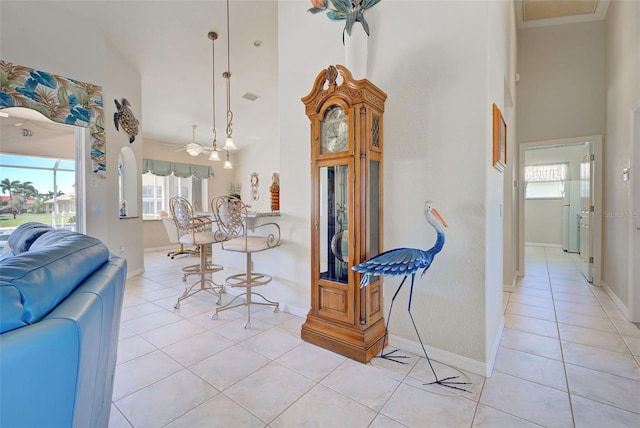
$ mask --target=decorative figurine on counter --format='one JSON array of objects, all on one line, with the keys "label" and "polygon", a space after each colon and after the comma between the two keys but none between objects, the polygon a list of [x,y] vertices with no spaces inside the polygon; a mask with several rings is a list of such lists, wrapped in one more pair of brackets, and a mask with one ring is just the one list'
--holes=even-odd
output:
[{"label": "decorative figurine on counter", "polygon": [[252,201],[257,201],[259,198],[259,194],[258,185],[259,181],[258,174],[257,172],[253,172],[250,176],[251,189],[250,192],[250,197]]},{"label": "decorative figurine on counter", "polygon": [[[459,376],[454,376],[441,379],[438,378],[422,341],[411,313],[411,306],[415,275],[418,270],[423,269],[421,276],[425,274],[437,254],[442,250],[445,240],[444,228],[448,225],[432,205],[431,201],[425,202],[424,214],[427,221],[436,231],[437,237],[434,246],[427,250],[412,248],[397,248],[382,253],[353,267],[354,271],[364,273],[361,282],[361,288],[368,285],[370,276],[388,275],[393,276],[404,276],[399,286],[393,295],[387,319],[387,335],[390,316],[394,301],[408,276],[411,275],[411,287],[409,292],[408,307],[409,315],[427,361],[436,380],[427,384],[438,384],[447,387],[468,392],[470,391],[455,385],[468,385],[468,382],[457,382],[451,381]],[[397,349],[387,353],[382,352],[379,357],[402,363],[394,358],[408,358],[404,356],[393,355]]]},{"label": "decorative figurine on counter", "polygon": [[133,143],[138,132],[138,127],[139,121],[135,117],[129,106],[131,105],[127,99],[123,98],[121,103],[116,99],[114,100],[117,110],[114,114],[114,124],[117,131],[119,131],[119,124],[121,125],[123,130],[129,135],[129,142]]},{"label": "decorative figurine on counter", "polygon": [[279,211],[280,208],[279,199],[280,188],[279,183],[279,172],[274,172],[272,176],[272,183],[269,190],[270,190],[271,210],[274,211]]},{"label": "decorative figurine on counter", "polygon": [[126,217],[127,215],[127,206],[126,208],[127,203],[124,199],[121,203],[120,212],[120,217]]}]

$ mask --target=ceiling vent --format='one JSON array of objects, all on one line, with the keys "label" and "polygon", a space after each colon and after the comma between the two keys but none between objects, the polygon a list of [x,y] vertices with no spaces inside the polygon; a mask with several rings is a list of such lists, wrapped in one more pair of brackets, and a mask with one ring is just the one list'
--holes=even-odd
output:
[{"label": "ceiling vent", "polygon": [[255,101],[260,96],[255,94],[248,92],[244,94],[242,98],[246,99],[250,101]]}]

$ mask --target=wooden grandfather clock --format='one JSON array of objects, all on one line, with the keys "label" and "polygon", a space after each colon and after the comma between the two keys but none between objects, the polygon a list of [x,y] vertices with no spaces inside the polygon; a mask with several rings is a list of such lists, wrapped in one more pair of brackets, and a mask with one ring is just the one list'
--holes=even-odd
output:
[{"label": "wooden grandfather clock", "polygon": [[380,253],[382,248],[382,202],[383,111],[386,94],[366,79],[354,80],[346,67],[339,65],[329,67],[317,76],[310,94],[302,99],[311,124],[311,308],[300,334],[304,340],[364,363],[381,351],[386,338],[382,309],[382,277],[372,277],[368,286],[360,288],[361,274],[354,272],[351,267]]}]

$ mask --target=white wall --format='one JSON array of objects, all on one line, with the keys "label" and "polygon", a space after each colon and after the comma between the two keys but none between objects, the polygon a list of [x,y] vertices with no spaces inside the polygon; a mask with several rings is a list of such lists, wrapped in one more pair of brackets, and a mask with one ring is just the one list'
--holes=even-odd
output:
[{"label": "white wall", "polygon": [[[107,144],[107,170],[106,179],[97,179],[95,187],[90,187],[90,179],[86,184],[86,204],[87,208],[86,223],[87,233],[103,241],[113,253],[117,253],[121,246],[125,247],[124,255],[127,259],[129,273],[143,271],[142,236],[142,219],[119,220],[117,161],[120,148],[130,143],[123,132],[116,132],[112,119],[115,111],[114,99],[128,98],[137,117],[141,116],[140,76],[102,36],[95,28],[99,23],[77,20],[71,25],[60,25],[61,22],[67,22],[69,17],[69,7],[75,7],[81,3],[69,3],[52,8],[43,8],[41,2],[2,2],[0,27],[2,59],[18,64],[102,86],[105,111],[105,128]],[[130,145],[141,165],[143,138],[139,134],[135,143]],[[89,152],[87,148],[85,159],[87,177],[97,177],[90,172]],[[39,31],[25,31],[25,28],[37,28]]]},{"label": "white wall", "polygon": [[[387,93],[384,121],[385,130],[384,177],[384,249],[408,246],[427,249],[433,245],[435,234],[422,215],[424,200],[430,199],[449,223],[446,245],[425,276],[416,280],[413,298],[413,313],[424,342],[433,347],[478,364],[482,373],[498,330],[502,297],[502,223],[499,214],[502,201],[502,174],[490,166],[491,104],[495,102],[502,107],[507,65],[507,3],[483,2],[421,2],[387,1],[366,12],[371,29],[369,57],[369,79]],[[287,279],[284,285],[303,307],[309,307],[310,167],[309,123],[300,98],[308,94],[317,74],[329,65],[344,62],[341,38],[343,23],[330,21],[326,16],[304,13],[309,6],[300,2],[280,1],[279,8],[280,36],[280,110],[281,122],[281,178],[285,233],[292,241],[280,250],[288,261],[283,272]],[[416,342],[416,335],[401,302],[394,311],[391,334],[400,339]],[[386,278],[385,283],[385,305],[388,310],[391,295],[400,282],[398,278]],[[407,301],[407,287],[398,297],[402,303]],[[312,38],[298,37],[303,34],[315,34]]]},{"label": "white wall", "polygon": [[[615,294],[621,303],[628,308],[630,291],[628,273],[629,262],[628,253],[629,235],[637,232],[631,229],[628,216],[632,211],[630,203],[629,182],[622,181],[622,169],[630,166],[631,124],[630,116],[632,110],[640,104],[640,25],[640,3],[633,1],[615,1],[610,4],[606,19],[606,103],[607,111],[605,144],[604,207],[603,234],[604,256],[603,281]],[[638,174],[638,165],[631,173]]]},{"label": "white wall", "polygon": [[522,29],[518,31],[518,70],[520,77],[518,88],[518,120],[517,139],[519,143],[603,134],[605,117],[604,58],[604,23],[600,21]]}]

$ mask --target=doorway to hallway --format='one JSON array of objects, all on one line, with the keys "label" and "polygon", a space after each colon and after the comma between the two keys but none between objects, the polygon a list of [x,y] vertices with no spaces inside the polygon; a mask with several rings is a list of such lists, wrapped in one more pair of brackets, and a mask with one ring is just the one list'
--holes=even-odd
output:
[{"label": "doorway to hallway", "polygon": [[519,271],[526,276],[524,261],[524,245],[559,247],[570,255],[575,264],[587,281],[599,284],[601,276],[601,244],[600,240],[601,220],[601,163],[601,135],[576,138],[525,143],[520,145],[519,193],[521,209],[519,223],[520,235]]}]

